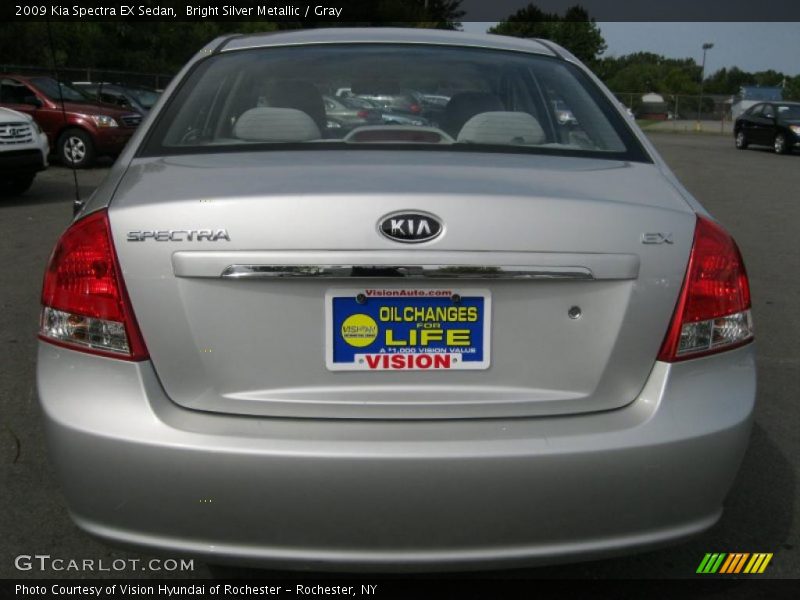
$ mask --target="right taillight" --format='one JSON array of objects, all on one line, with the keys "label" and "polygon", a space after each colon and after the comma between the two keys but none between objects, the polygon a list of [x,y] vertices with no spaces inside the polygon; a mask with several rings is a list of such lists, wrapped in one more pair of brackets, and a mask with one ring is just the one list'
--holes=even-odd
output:
[{"label": "right taillight", "polygon": [[721,226],[703,216],[698,216],[693,243],[686,274],[672,321],[658,356],[658,360],[672,362],[688,359],[723,351],[749,343],[753,338],[753,330],[749,284],[742,257],[733,239]]}]

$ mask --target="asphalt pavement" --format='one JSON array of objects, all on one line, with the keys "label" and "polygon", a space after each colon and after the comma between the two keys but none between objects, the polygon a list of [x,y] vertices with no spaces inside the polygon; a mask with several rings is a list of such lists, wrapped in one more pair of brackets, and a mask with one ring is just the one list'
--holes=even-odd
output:
[{"label": "asphalt pavement", "polygon": [[[755,428],[740,474],[726,502],[722,519],[711,531],[680,545],[633,556],[586,563],[490,573],[491,577],[640,578],[696,578],[695,570],[706,552],[769,552],[775,554],[763,578],[800,578],[798,475],[800,471],[800,299],[800,242],[800,155],[777,156],[766,150],[737,151],[730,136],[654,133],[650,137],[686,187],[734,234],[744,255],[751,281],[758,350],[759,386]],[[36,339],[41,279],[50,250],[70,219],[73,196],[72,175],[66,168],[54,167],[38,176],[30,192],[16,199],[0,199],[0,492],[0,578],[51,577],[266,577],[281,573],[207,566],[196,560],[193,572],[144,571],[140,569],[100,572],[17,570],[14,564],[18,555],[48,554],[54,557],[111,561],[115,559],[148,559],[144,555],[111,548],[82,533],[71,522],[47,458],[34,382]],[[81,195],[87,197],[106,174],[104,167],[78,172]]]}]

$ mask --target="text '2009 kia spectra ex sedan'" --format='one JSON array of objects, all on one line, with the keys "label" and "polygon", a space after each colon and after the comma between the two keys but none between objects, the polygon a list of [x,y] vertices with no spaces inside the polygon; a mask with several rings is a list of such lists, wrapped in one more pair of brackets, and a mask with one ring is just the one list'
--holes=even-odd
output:
[{"label": "text '2009 kia spectra ex sedan'", "polygon": [[[628,552],[686,538],[715,524],[747,446],[755,395],[754,351],[748,280],[733,238],[685,191],[604,86],[566,50],[546,42],[438,31],[341,29],[230,37],[209,44],[178,75],[96,192],[57,244],[45,276],[37,379],[52,455],[73,518],[82,529],[111,542],[226,561],[280,567],[393,570],[476,568],[544,563]],[[322,98],[343,88],[352,99],[405,94],[417,102],[416,120],[346,124],[330,120]]]}]

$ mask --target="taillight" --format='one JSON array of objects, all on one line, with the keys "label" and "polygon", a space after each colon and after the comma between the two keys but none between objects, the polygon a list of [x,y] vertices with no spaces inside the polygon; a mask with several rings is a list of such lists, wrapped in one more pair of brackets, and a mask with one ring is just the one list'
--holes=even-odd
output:
[{"label": "taillight", "polygon": [[673,362],[727,350],[750,342],[753,338],[753,330],[749,284],[742,257],[732,237],[720,226],[704,217],[698,217],[695,231],[694,240],[683,285],[671,324],[658,356],[661,361]]},{"label": "taillight", "polygon": [[356,114],[358,118],[365,119],[369,117],[369,111],[365,110],[359,110]]},{"label": "taillight", "polygon": [[111,237],[107,213],[103,210],[93,213],[71,225],[59,240],[52,254],[45,274],[42,295],[42,311],[39,337],[43,340],[77,350],[129,360],[146,360],[148,353],[137,324],[127,295]]},{"label": "taillight", "polygon": [[416,104],[411,104],[409,107],[410,112],[414,114],[418,114],[421,113],[422,109],[420,105]]}]

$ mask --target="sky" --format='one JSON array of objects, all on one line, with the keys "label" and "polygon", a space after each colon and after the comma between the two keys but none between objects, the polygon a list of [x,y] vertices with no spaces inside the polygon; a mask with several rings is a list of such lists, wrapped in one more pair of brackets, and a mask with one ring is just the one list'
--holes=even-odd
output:
[{"label": "sky", "polygon": [[[746,71],[757,71],[771,69],[793,75],[800,75],[800,22],[780,23],[733,23],[723,22],[705,23],[692,22],[680,23],[608,22],[598,24],[607,45],[606,56],[618,56],[639,51],[649,51],[672,58],[693,58],[700,64],[702,57],[702,43],[711,42],[715,46],[706,53],[706,74],[710,74],[723,67],[737,66]],[[495,23],[464,22],[463,27],[465,31],[482,32]]]}]

